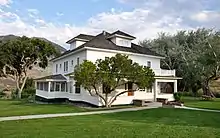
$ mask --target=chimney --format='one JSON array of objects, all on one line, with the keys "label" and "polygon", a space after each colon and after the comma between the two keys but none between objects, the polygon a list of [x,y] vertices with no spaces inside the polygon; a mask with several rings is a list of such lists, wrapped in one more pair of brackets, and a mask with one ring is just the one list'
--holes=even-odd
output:
[{"label": "chimney", "polygon": [[103,35],[106,36],[106,31],[103,31]]}]

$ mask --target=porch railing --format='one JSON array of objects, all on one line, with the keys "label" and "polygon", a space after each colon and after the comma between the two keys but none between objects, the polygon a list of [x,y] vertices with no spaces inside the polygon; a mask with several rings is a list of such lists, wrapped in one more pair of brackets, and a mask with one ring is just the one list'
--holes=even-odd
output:
[{"label": "porch railing", "polygon": [[158,76],[175,76],[175,70],[170,70],[158,69],[154,69],[155,75]]}]

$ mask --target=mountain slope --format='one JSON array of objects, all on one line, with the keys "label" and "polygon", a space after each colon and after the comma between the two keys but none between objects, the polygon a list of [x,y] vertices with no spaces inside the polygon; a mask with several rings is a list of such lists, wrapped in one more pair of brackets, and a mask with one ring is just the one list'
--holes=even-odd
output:
[{"label": "mountain slope", "polygon": [[[55,48],[57,50],[62,53],[66,51],[66,49],[59,45],[45,38],[37,37],[33,37],[36,38],[43,40],[52,44]],[[5,41],[15,39],[20,36],[10,35],[3,35],[5,36],[0,36],[0,40]]]}]

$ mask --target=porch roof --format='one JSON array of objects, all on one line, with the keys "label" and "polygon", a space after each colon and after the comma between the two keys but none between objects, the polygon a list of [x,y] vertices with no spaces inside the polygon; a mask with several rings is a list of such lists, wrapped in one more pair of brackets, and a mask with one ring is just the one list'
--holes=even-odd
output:
[{"label": "porch roof", "polygon": [[57,75],[51,75],[39,78],[34,79],[36,80],[59,80],[66,81],[67,80],[64,76],[60,74],[55,74]]}]

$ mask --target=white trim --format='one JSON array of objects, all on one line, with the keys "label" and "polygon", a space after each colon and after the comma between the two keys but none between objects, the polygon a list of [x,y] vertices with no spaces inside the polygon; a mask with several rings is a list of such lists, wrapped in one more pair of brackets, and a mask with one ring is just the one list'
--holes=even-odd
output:
[{"label": "white trim", "polygon": [[51,60],[53,62],[66,57],[78,52],[80,52],[86,49],[85,48],[84,46],[83,48],[81,48],[75,51],[73,51],[69,53],[64,55]]},{"label": "white trim", "polygon": [[75,53],[80,52],[87,49],[90,50],[102,51],[107,52],[120,53],[134,55],[148,57],[163,59],[165,59],[165,57],[159,56],[155,56],[151,55],[141,54],[129,52],[114,50],[106,49],[98,48],[88,47],[85,47],[81,48],[75,51],[73,51],[65,55],[59,57],[52,60],[50,61],[54,61],[53,62],[66,57]]},{"label": "white trim", "polygon": [[[90,40],[78,38],[75,38],[75,40],[89,42],[87,41],[91,41]],[[73,42],[74,42],[74,41],[73,40]]]},{"label": "white trim", "polygon": [[136,37],[130,37],[116,34],[109,36],[108,38],[118,37],[127,39],[132,40],[136,39],[134,38]]},{"label": "white trim", "polygon": [[164,79],[168,80],[166,79],[171,80],[178,80],[183,79],[181,77],[169,76],[171,77],[167,76],[156,76],[153,78],[158,79]]},{"label": "white trim", "polygon": [[115,50],[105,49],[98,48],[86,47],[85,46],[86,49],[91,50],[101,51],[106,52],[119,53],[131,55],[135,55],[139,56],[150,57],[154,58],[165,59],[165,57],[157,56],[142,54],[135,53],[129,52]]}]

